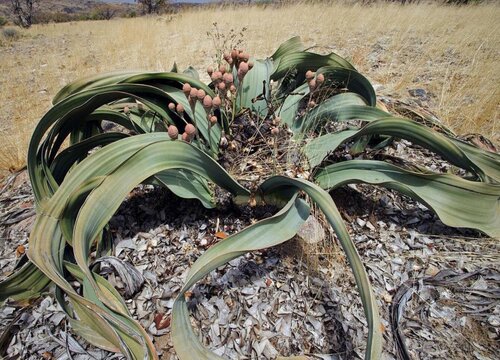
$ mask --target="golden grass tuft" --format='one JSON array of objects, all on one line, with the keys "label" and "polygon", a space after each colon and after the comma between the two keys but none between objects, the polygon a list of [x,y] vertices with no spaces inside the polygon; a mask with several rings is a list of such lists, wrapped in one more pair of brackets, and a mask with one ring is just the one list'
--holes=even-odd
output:
[{"label": "golden grass tuft", "polygon": [[168,18],[156,17],[43,25],[38,25],[23,31],[21,39],[0,47],[0,104],[1,169],[18,168],[24,164],[30,134],[39,118],[50,108],[52,96],[64,85],[80,77],[115,70],[138,70],[169,71],[175,61],[182,68],[192,65],[208,80],[204,69],[215,64],[213,60],[214,50],[206,35],[215,21],[222,31],[237,30],[246,27],[243,46],[256,57],[265,57],[271,54],[280,43],[295,35],[300,35],[305,44],[322,53],[334,51],[347,58],[374,83],[384,87],[378,93],[407,99],[409,89],[422,88],[432,95],[429,106],[441,119],[459,133],[478,132],[498,142],[500,65],[499,59],[500,39],[500,5],[490,5],[457,7],[433,5],[412,5],[402,6],[384,3],[367,6],[337,3],[332,4],[297,4],[281,8],[259,7],[233,7],[192,10]]}]

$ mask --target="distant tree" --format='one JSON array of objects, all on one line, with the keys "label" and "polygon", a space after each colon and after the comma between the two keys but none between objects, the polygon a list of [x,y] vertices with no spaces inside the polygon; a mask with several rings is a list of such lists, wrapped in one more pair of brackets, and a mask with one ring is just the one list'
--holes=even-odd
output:
[{"label": "distant tree", "polygon": [[141,4],[143,8],[143,12],[149,14],[158,13],[164,9],[168,3],[168,1],[166,0],[134,0],[139,4]]},{"label": "distant tree", "polygon": [[101,20],[109,20],[113,18],[117,13],[118,9],[114,6],[110,5],[102,5],[98,7],[97,7],[94,14],[94,18]]},{"label": "distant tree", "polygon": [[33,23],[34,16],[36,9],[37,4],[40,0],[11,0],[11,11],[15,18],[14,22],[18,25],[25,28],[29,28]]}]

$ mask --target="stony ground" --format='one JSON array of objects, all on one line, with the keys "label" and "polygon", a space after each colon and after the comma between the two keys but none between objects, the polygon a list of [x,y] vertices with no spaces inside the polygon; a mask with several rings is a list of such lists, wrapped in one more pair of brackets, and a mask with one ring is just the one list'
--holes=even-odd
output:
[{"label": "stony ground", "polygon": [[[369,272],[381,307],[385,332],[384,359],[396,358],[393,334],[395,327],[404,336],[412,359],[460,358],[465,359],[494,359],[498,349],[500,317],[500,275],[498,271],[499,242],[469,231],[459,231],[446,227],[424,207],[391,192],[381,191],[369,186],[345,187],[334,193]],[[362,358],[366,333],[365,320],[353,279],[338,246],[327,229],[327,244],[310,244],[298,238],[281,247],[240,257],[216,271],[195,287],[190,304],[194,321],[204,341],[212,349],[229,359],[275,359],[277,355],[308,355],[312,359],[341,359]],[[128,297],[127,302],[133,314],[150,333],[163,359],[176,359],[170,337],[169,316],[173,302],[188,268],[207,247],[227,234],[231,234],[263,216],[270,210],[235,209],[228,203],[220,210],[208,211],[193,201],[179,201],[166,191],[139,187],[124,204],[112,221],[117,258],[136,267],[145,282],[136,294]],[[2,331],[12,336],[7,349],[7,358],[106,359],[112,355],[90,347],[69,331],[62,312],[49,293],[24,310],[8,303],[0,309]],[[23,251],[29,251],[27,241],[34,218],[32,196],[24,172],[1,192],[2,232],[0,262],[3,274],[7,275]],[[125,293],[127,286],[105,261],[100,269],[116,287]]]}]

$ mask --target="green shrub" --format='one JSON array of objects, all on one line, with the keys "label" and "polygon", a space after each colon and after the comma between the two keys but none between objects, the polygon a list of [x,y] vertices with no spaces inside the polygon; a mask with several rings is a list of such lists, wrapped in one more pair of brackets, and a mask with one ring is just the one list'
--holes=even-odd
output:
[{"label": "green shrub", "polygon": [[21,35],[19,31],[15,28],[8,27],[10,28],[6,28],[2,29],[2,33],[3,37],[7,40],[17,40]]},{"label": "green shrub", "polygon": [[8,21],[5,17],[1,16],[0,17],[0,27],[1,27],[5,26],[8,22]]}]

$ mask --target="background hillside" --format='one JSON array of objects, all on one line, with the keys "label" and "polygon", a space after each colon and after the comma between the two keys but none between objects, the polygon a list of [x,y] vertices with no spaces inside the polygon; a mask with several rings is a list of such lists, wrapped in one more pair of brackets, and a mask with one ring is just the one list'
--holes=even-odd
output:
[{"label": "background hillside", "polygon": [[[81,1],[77,0],[40,0],[37,6],[37,12],[44,14],[65,14],[72,17],[76,20],[80,14],[81,15],[92,14],[98,7],[107,3],[106,1],[94,0],[85,0]],[[112,6],[116,8],[117,12],[117,15],[137,10],[137,4],[132,1],[128,3],[119,1],[121,2],[113,2]],[[10,14],[9,5],[10,7],[10,0],[0,0],[0,15],[9,18]]]},{"label": "background hillside", "polygon": [[[43,0],[39,2],[39,10],[45,12],[49,11],[54,12],[64,12],[70,14],[74,14],[74,13],[91,11],[95,6],[104,4],[102,1],[86,0],[82,1],[76,0]],[[10,0],[0,0],[0,12],[4,15],[8,15],[9,13]]]},{"label": "background hillside", "polygon": [[[39,3],[39,9],[43,12],[61,12],[70,14],[90,12],[97,6],[104,4],[112,4],[119,7],[123,11],[136,9],[140,6],[133,0],[82,0],[84,1],[76,0],[41,0]],[[170,4],[185,4],[194,3],[203,4],[216,2],[218,0],[171,0]],[[4,16],[9,15],[9,10],[10,0],[0,0],[0,13]]]},{"label": "background hillside", "polygon": [[[111,6],[114,12],[114,17],[134,17],[142,14],[142,9],[140,4],[133,0],[86,0],[82,1],[76,0],[40,0],[37,6],[35,18],[35,23],[57,22],[96,19],[96,15],[103,6]],[[214,3],[218,0],[170,0],[168,3],[167,11],[185,6],[193,6]],[[10,0],[0,0],[0,16],[11,20],[10,5]]]}]

